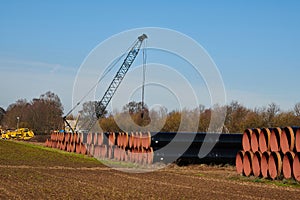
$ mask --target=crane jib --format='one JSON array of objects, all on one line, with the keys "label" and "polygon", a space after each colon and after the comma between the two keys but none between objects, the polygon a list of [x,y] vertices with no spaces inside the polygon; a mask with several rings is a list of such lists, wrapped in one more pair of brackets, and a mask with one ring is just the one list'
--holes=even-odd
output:
[{"label": "crane jib", "polygon": [[143,34],[144,35],[139,36],[137,41],[131,49],[124,60],[120,68],[113,79],[101,100],[97,103],[96,108],[95,110],[97,119],[101,118],[104,114],[105,110],[116,91],[126,74],[138,54],[143,41],[143,40],[147,38],[147,35]]}]

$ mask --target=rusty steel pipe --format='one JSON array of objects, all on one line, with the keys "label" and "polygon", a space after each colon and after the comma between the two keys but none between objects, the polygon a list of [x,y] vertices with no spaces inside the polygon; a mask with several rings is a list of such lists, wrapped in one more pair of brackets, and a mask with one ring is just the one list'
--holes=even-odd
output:
[{"label": "rusty steel pipe", "polygon": [[251,129],[246,129],[243,134],[242,141],[242,146],[244,151],[250,151],[251,149],[251,137],[252,133],[253,133]]},{"label": "rusty steel pipe", "polygon": [[238,174],[243,175],[243,160],[245,152],[245,151],[242,150],[238,152],[236,156],[236,163],[235,161],[236,165],[236,169]]},{"label": "rusty steel pipe", "polygon": [[270,151],[270,142],[271,132],[272,128],[271,130],[268,128],[262,128],[259,137],[259,148],[262,153],[268,151]]},{"label": "rusty steel pipe", "polygon": [[270,150],[274,152],[276,152],[280,151],[280,140],[282,132],[282,129],[278,127],[274,128],[273,128],[271,132],[270,141]]},{"label": "rusty steel pipe", "polygon": [[95,145],[98,145],[98,133],[94,133],[92,137],[93,137],[93,141],[91,142]]},{"label": "rusty steel pipe", "polygon": [[80,143],[76,143],[76,153],[79,154],[80,154],[81,150],[81,146]]},{"label": "rusty steel pipe", "polygon": [[128,147],[129,140],[129,136],[127,131],[125,134],[124,132],[124,134],[123,138],[124,136],[123,141],[123,147],[126,148]]},{"label": "rusty steel pipe", "polygon": [[86,155],[87,153],[87,146],[82,144],[83,143],[79,143],[81,144],[81,149],[80,147],[81,151],[80,153],[83,155]]},{"label": "rusty steel pipe", "polygon": [[293,176],[295,180],[300,181],[300,153],[298,152],[294,154],[296,155],[295,156],[293,162]]},{"label": "rusty steel pipe", "polygon": [[261,177],[261,163],[262,153],[260,151],[256,151],[254,154],[252,164],[253,175],[256,177]]},{"label": "rusty steel pipe", "polygon": [[148,150],[147,148],[147,164],[149,165],[153,163],[154,157],[154,152],[152,147],[151,146]]},{"label": "rusty steel pipe", "polygon": [[103,145],[104,143],[104,136],[103,132],[99,133],[98,132],[97,141],[98,146],[99,145]]},{"label": "rusty steel pipe", "polygon": [[253,152],[249,151],[246,151],[244,155],[243,162],[243,166],[244,174],[245,176],[249,176],[252,175],[253,171],[252,170]]},{"label": "rusty steel pipe", "polygon": [[141,140],[142,140],[141,145],[142,147],[148,149],[150,147],[151,143],[151,133],[149,132],[145,133],[142,133]]},{"label": "rusty steel pipe", "polygon": [[259,150],[259,137],[261,130],[262,129],[256,128],[252,130],[251,141],[251,148],[252,152],[260,151]]},{"label": "rusty steel pipe", "polygon": [[108,156],[107,154],[108,158],[109,159],[113,159],[114,157],[114,146],[108,146]]},{"label": "rusty steel pipe", "polygon": [[129,137],[128,147],[131,148],[133,148],[134,142],[134,132],[131,132],[131,133]]},{"label": "rusty steel pipe", "polygon": [[281,150],[284,154],[289,151],[293,151],[294,150],[295,142],[295,136],[294,131],[296,132],[298,128],[292,127],[285,127],[282,132],[281,135],[280,142],[280,146]]},{"label": "rusty steel pipe", "polygon": [[263,178],[267,178],[269,176],[268,163],[271,152],[267,152],[269,151],[262,153],[261,164],[260,163],[261,169],[261,174]]},{"label": "rusty steel pipe", "polygon": [[92,133],[88,133],[87,136],[86,140],[87,138],[86,142],[88,145],[92,144],[93,138],[93,134]]},{"label": "rusty steel pipe", "polygon": [[110,146],[112,146],[116,145],[116,133],[114,132],[110,132],[108,138],[108,142]]},{"label": "rusty steel pipe", "polygon": [[295,137],[295,148],[296,152],[300,152],[300,127],[296,130]]},{"label": "rusty steel pipe", "polygon": [[293,171],[293,162],[295,155],[295,153],[290,151],[286,153],[283,158],[282,167],[283,174],[284,178],[288,179],[292,178],[293,174],[292,169]]},{"label": "rusty steel pipe", "polygon": [[282,157],[280,153],[281,152],[271,152],[268,162],[268,165],[269,177],[274,180],[274,179],[278,178],[281,174],[282,170]]},{"label": "rusty steel pipe", "polygon": [[67,143],[65,140],[63,143],[63,145],[61,145],[61,150],[66,151]]}]

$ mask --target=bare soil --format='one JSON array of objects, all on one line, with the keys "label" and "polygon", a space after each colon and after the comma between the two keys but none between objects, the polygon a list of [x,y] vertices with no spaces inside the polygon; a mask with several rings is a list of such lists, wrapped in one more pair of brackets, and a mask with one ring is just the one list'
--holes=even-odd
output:
[{"label": "bare soil", "polygon": [[253,178],[247,178],[237,175],[234,166],[216,166],[198,165],[183,167],[172,165],[157,171],[145,173],[127,173],[115,170],[104,165],[98,161],[90,157],[67,153],[43,147],[39,145],[8,141],[0,141],[0,199],[297,199],[299,196],[300,188],[298,183],[285,185],[283,181],[263,181]]}]

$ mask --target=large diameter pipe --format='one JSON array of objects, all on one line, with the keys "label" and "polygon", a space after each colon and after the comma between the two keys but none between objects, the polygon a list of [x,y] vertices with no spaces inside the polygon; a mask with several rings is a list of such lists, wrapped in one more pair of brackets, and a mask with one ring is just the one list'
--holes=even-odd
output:
[{"label": "large diameter pipe", "polygon": [[101,149],[101,146],[97,145],[93,145],[94,147],[93,155],[92,156],[97,159],[98,159],[102,158],[100,157],[101,151],[100,153]]},{"label": "large diameter pipe", "polygon": [[295,148],[296,152],[300,152],[300,127],[296,130],[295,137]]},{"label": "large diameter pipe", "polygon": [[236,169],[238,174],[243,175],[243,160],[245,152],[246,151],[242,151],[242,150],[238,152],[236,156]]},{"label": "large diameter pipe", "polygon": [[295,155],[295,153],[290,151],[286,153],[283,158],[283,164],[282,169],[284,178],[288,179],[292,178],[293,172],[292,173],[293,167],[293,162]]},{"label": "large diameter pipe", "polygon": [[81,150],[81,146],[80,143],[76,143],[76,153],[79,154],[80,154]]},{"label": "large diameter pipe", "polygon": [[268,151],[270,151],[270,140],[271,132],[269,128],[262,128],[259,137],[259,148],[262,153]]},{"label": "large diameter pipe", "polygon": [[88,145],[93,144],[93,133],[88,133],[87,136],[87,141],[86,142]]},{"label": "large diameter pipe", "polygon": [[79,143],[81,144],[81,152],[80,153],[84,155],[87,154],[87,146],[82,144],[83,143]]},{"label": "large diameter pipe", "polygon": [[282,170],[282,160],[280,152],[271,152],[268,163],[269,177],[274,180],[274,179],[278,178],[281,174]]},{"label": "large diameter pipe", "polygon": [[[152,147],[157,150],[167,145],[171,142],[175,145],[180,145],[185,143],[191,143],[195,144],[199,147],[201,147],[202,143],[206,142],[210,143],[214,143],[214,145],[220,148],[225,148],[232,147],[240,149],[242,148],[242,139],[243,135],[241,134],[229,134],[207,133],[172,133],[161,132],[157,133],[151,133],[151,147]],[[191,138],[193,138],[192,142]]]},{"label": "large diameter pipe", "polygon": [[261,174],[263,178],[267,178],[269,176],[268,171],[269,171],[268,168],[268,163],[271,152],[267,152],[269,151],[262,153],[261,164],[260,163],[261,169]]},{"label": "large diameter pipe", "polygon": [[64,151],[66,151],[67,142],[65,140],[62,144],[60,149]]},{"label": "large diameter pipe", "polygon": [[294,154],[296,155],[295,156],[293,162],[293,177],[296,179],[294,180],[300,181],[300,153],[298,152]]},{"label": "large diameter pipe", "polygon": [[253,129],[253,131],[251,137],[251,148],[252,152],[255,152],[259,150],[259,137],[261,130],[262,129],[257,128]]},{"label": "large diameter pipe", "polygon": [[127,148],[129,143],[129,137],[128,132],[125,132],[123,135],[123,141],[122,146],[125,148]]},{"label": "large diameter pipe", "polygon": [[110,132],[112,133],[109,133],[108,139],[109,141],[108,142],[110,146],[118,145],[115,143],[117,143],[116,138],[118,135],[118,134],[114,132]]},{"label": "large diameter pipe", "polygon": [[101,133],[98,133],[97,142],[98,145],[103,145],[104,143],[104,136],[103,132],[99,132]]},{"label": "large diameter pipe", "polygon": [[297,128],[287,127],[285,127],[282,132],[281,135],[280,142],[280,146],[281,150],[284,154],[289,151],[293,151],[294,149],[295,143],[295,139],[294,130],[296,133]]},{"label": "large diameter pipe", "polygon": [[151,146],[148,150],[147,148],[147,164],[149,165],[153,163],[154,155],[153,149]]},{"label": "large diameter pipe", "polygon": [[120,147],[121,147],[122,143],[122,140],[121,142],[123,135],[123,133],[119,133],[116,139],[117,146]]},{"label": "large diameter pipe", "polygon": [[146,132],[148,133],[142,133],[141,140],[142,140],[141,145],[142,147],[148,149],[150,147],[151,143],[151,136],[150,132]]},{"label": "large diameter pipe", "polygon": [[48,147],[49,146],[49,142],[47,138],[44,144],[44,146]]},{"label": "large diameter pipe", "polygon": [[93,137],[92,143],[95,145],[98,145],[98,133],[94,133],[92,137]]},{"label": "large diameter pipe", "polygon": [[253,156],[253,152],[249,151],[246,151],[244,155],[243,164],[244,175],[247,176],[248,176],[252,175],[252,166]]},{"label": "large diameter pipe", "polygon": [[253,133],[251,129],[246,129],[243,134],[242,141],[242,146],[244,151],[250,151],[251,149],[251,137],[252,133]]},{"label": "large diameter pipe", "polygon": [[280,151],[280,140],[282,132],[282,129],[278,127],[274,128],[273,128],[271,132],[270,141],[270,147],[271,151],[276,152]]},{"label": "large diameter pipe", "polygon": [[252,164],[253,175],[256,177],[261,177],[261,163],[262,153],[260,151],[256,151],[254,154]]},{"label": "large diameter pipe", "polygon": [[95,145],[94,144],[90,144],[89,143],[88,147],[87,151],[88,149],[88,154],[93,156],[94,155]]}]

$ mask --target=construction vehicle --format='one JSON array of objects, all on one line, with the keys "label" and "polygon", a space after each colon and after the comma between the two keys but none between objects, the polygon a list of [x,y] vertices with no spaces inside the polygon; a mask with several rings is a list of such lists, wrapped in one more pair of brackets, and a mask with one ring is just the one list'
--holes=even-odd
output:
[{"label": "construction vehicle", "polygon": [[[128,71],[130,67],[133,63],[139,52],[142,44],[144,40],[148,38],[146,34],[142,34],[142,35],[138,37],[137,41],[134,43],[116,74],[105,93],[101,100],[96,103],[95,108],[95,116],[91,118],[88,124],[88,131],[90,131],[95,124],[97,120],[104,116],[105,112],[106,109],[108,105],[120,84]],[[67,118],[67,116],[71,114],[76,107],[80,105],[80,104],[83,99],[81,99],[63,118],[64,121],[67,126],[72,131],[70,132],[74,133],[74,130],[66,118]],[[145,67],[145,55],[143,58],[143,67]],[[100,80],[103,78],[102,76]],[[89,92],[92,91],[91,89]],[[142,104],[144,105],[143,101]]]},{"label": "construction vehicle", "polygon": [[34,133],[33,131],[28,129],[29,128],[19,128],[13,131],[10,131],[2,132],[1,136],[3,140],[4,139],[13,139],[28,140],[34,137]]},{"label": "construction vehicle", "polygon": [[65,123],[65,131],[70,132],[72,132],[72,130],[75,131],[76,133],[77,129],[78,122],[80,118],[80,114],[79,113],[76,119],[77,120],[67,120],[69,124],[70,126],[71,124],[72,129],[66,124],[68,123]]}]

